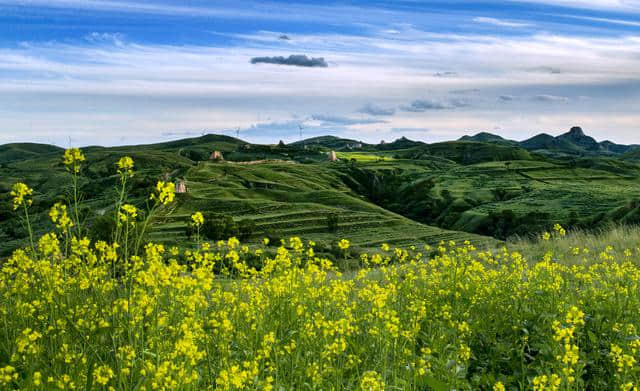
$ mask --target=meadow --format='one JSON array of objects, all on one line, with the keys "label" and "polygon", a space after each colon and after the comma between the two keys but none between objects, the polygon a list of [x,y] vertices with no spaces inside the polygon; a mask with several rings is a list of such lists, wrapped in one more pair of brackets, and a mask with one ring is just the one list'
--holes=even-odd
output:
[{"label": "meadow", "polygon": [[[507,243],[442,240],[435,245],[394,246],[382,241],[373,251],[355,251],[349,239],[335,240],[339,255],[331,260],[316,253],[316,242],[293,236],[271,244],[267,238],[247,245],[234,238],[210,242],[200,234],[206,218],[198,211],[184,216],[195,233],[193,241],[178,247],[153,242],[154,225],[181,208],[173,182],[158,181],[146,196],[146,208],[131,205],[127,185],[137,174],[134,160],[126,156],[115,162],[121,191],[116,193],[113,218],[117,220],[111,241],[91,240],[80,214],[82,199],[77,192],[85,156],[79,149],[66,150],[63,161],[69,186],[67,201],[54,204],[46,215],[53,227],[49,232],[35,235],[31,227],[34,190],[20,181],[11,187],[9,208],[21,215],[27,227],[27,245],[2,262],[0,282],[0,389],[219,390],[285,389],[436,390],[464,389],[573,390],[585,389],[636,390],[640,377],[640,335],[640,289],[640,230],[620,227],[598,233],[570,232],[557,223],[534,239]],[[297,167],[293,166],[281,176],[294,175]],[[223,173],[209,172],[204,178],[215,178]],[[200,169],[212,171],[215,167],[205,164]]]}]

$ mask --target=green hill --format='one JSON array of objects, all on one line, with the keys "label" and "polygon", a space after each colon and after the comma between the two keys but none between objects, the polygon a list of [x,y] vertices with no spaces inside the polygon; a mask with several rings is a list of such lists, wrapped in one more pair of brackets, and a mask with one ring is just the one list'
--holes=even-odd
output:
[{"label": "green hill", "polygon": [[[361,148],[349,149],[354,140],[328,136],[285,145],[257,145],[228,136],[210,135],[156,144],[112,147],[88,147],[83,149],[87,157],[79,184],[86,206],[83,211],[88,228],[111,212],[117,182],[116,161],[124,155],[132,156],[136,163],[136,173],[130,185],[131,202],[143,208],[156,180],[185,181],[189,192],[178,196],[177,203],[160,218],[150,237],[166,244],[190,245],[185,230],[189,215],[196,211],[228,215],[237,222],[244,220],[256,223],[249,242],[256,242],[265,236],[298,236],[326,243],[345,236],[357,247],[373,250],[382,242],[400,245],[436,244],[441,240],[465,238],[480,243],[543,230],[556,222],[572,227],[590,229],[611,222],[640,223],[640,153],[636,149],[621,155],[586,150],[595,148],[593,142],[574,131],[564,137],[538,136],[526,142],[535,152],[501,142],[456,141],[426,144],[402,138],[383,146],[363,144]],[[51,227],[46,214],[53,203],[67,196],[70,180],[61,162],[62,150],[58,147],[35,144],[9,144],[1,147],[3,161],[0,165],[0,204],[5,205],[0,211],[0,255],[24,243],[24,230],[15,214],[8,210],[10,199],[8,193],[13,183],[23,181],[35,189],[33,210],[36,231],[43,232]],[[337,232],[329,231],[327,216],[339,215]],[[339,162],[328,162],[328,150],[339,150]],[[211,151],[221,151],[224,161],[209,161]],[[489,140],[496,139],[486,134],[479,137]]]},{"label": "green hill", "polygon": [[510,145],[518,145],[518,142],[512,140],[508,140],[498,135],[493,134],[486,132],[481,132],[472,136],[466,135],[460,138],[458,141],[480,142],[489,143],[494,143]]},{"label": "green hill", "polygon": [[464,165],[492,161],[523,160],[532,160],[535,158],[527,151],[519,147],[487,143],[464,141],[453,141],[449,142],[436,143],[410,149],[402,152],[401,157],[412,159],[420,159],[431,156],[442,157]]},{"label": "green hill", "polygon": [[334,150],[353,149],[358,149],[367,146],[367,144],[355,140],[336,137],[334,136],[319,136],[291,143],[290,145],[296,147],[322,147],[328,149]]},{"label": "green hill", "polygon": [[63,149],[59,147],[45,144],[27,143],[15,143],[11,144],[0,145],[0,163],[6,163],[14,161],[25,160],[57,153],[62,153]]}]

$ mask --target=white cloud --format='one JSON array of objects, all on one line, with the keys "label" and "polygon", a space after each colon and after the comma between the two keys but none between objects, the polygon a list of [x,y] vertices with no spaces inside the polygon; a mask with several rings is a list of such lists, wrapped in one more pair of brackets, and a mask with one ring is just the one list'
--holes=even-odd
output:
[{"label": "white cloud", "polygon": [[509,27],[513,28],[530,27],[534,25],[528,23],[516,22],[490,17],[475,17],[472,21],[479,23],[488,24],[501,27]]},{"label": "white cloud", "polygon": [[[518,123],[529,133],[539,124],[547,126],[550,122],[538,120],[559,105],[541,104],[540,100],[562,102],[563,110],[600,126],[613,110],[622,116],[635,112],[640,94],[640,36],[601,38],[541,34],[530,36],[508,36],[444,34],[428,33],[411,28],[396,37],[329,34],[301,34],[286,42],[260,41],[266,32],[245,36],[246,46],[230,48],[139,44],[127,41],[125,37],[98,36],[99,41],[70,43],[26,43],[17,48],[0,48],[0,129],[0,142],[13,140],[22,133],[22,140],[57,132],[63,144],[68,132],[77,132],[92,143],[119,143],[122,137],[144,141],[165,133],[251,127],[261,114],[281,123],[292,120],[292,113],[306,118],[318,113],[357,120],[358,124],[324,129],[355,137],[360,133],[374,140],[394,128],[420,128],[428,123],[430,140],[453,138],[470,129],[491,129],[498,124],[509,132],[516,132]],[[253,57],[271,55],[283,45],[292,45],[291,54],[301,44],[309,56],[329,58],[332,66],[321,71],[296,67],[255,67],[248,62]],[[385,123],[365,123],[354,115],[374,99],[386,110],[425,98],[446,108],[467,106],[462,110],[429,110],[419,105],[414,110],[398,112]],[[467,101],[451,100],[450,91],[473,92],[473,107]],[[500,105],[495,99],[501,95],[527,97]],[[446,78],[433,76],[444,69],[455,69],[458,76]],[[565,117],[558,127],[550,126],[545,130],[564,129]],[[636,127],[621,122],[621,131]],[[559,70],[563,72],[543,71],[531,72],[532,69]],[[99,133],[99,138],[92,140],[90,132]],[[589,95],[588,102],[577,97]],[[254,131],[246,137],[258,137]],[[537,95],[549,97],[532,100]]]},{"label": "white cloud", "polygon": [[636,12],[640,12],[640,1],[636,0],[517,0],[518,2],[529,3],[540,3],[555,6],[562,6],[572,8],[592,9],[599,10],[627,11]]}]

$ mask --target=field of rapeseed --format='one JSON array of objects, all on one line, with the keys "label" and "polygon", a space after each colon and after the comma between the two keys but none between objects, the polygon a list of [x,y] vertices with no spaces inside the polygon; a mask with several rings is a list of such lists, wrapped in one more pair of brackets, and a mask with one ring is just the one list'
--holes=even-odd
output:
[{"label": "field of rapeseed", "polygon": [[[1,265],[0,277],[0,389],[119,389],[326,390],[351,389],[374,390],[522,389],[545,390],[636,390],[640,380],[640,290],[640,249],[608,249],[598,252],[576,246],[562,263],[551,249],[539,259],[526,260],[522,254],[505,249],[494,251],[477,249],[470,243],[442,243],[435,248],[392,248],[383,244],[378,252],[360,255],[360,271],[342,272],[328,260],[315,256],[313,243],[294,238],[282,242],[274,255],[264,247],[247,247],[234,238],[214,243],[199,240],[203,214],[192,215],[198,245],[192,249],[168,248],[144,241],[144,234],[157,212],[175,202],[172,183],[159,182],[145,210],[127,203],[126,182],[134,172],[134,161],[124,157],[118,164],[122,185],[113,215],[118,222],[111,243],[90,240],[83,235],[82,222],[77,216],[79,194],[72,189],[68,203],[56,203],[49,214],[56,231],[31,240],[31,246],[17,251]],[[11,208],[24,211],[25,225],[29,225],[30,188],[23,183],[13,187]],[[81,171],[82,153],[70,150],[64,159],[74,183]],[[558,225],[543,241],[561,240],[565,230]],[[337,243],[345,258],[351,257],[348,240]]]}]

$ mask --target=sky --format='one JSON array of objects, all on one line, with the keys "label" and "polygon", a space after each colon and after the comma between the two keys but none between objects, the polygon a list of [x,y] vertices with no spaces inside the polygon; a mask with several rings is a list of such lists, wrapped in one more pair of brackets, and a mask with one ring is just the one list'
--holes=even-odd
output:
[{"label": "sky", "polygon": [[520,141],[542,132],[558,135],[577,125],[594,138],[622,143],[640,143],[640,0],[523,0],[519,1],[405,0],[300,1],[188,0],[0,0],[0,143],[39,142],[62,146],[119,145],[157,142],[214,133],[233,135],[252,142],[273,143],[328,134],[370,142],[404,137],[431,142],[456,139],[464,135],[485,131]]}]

